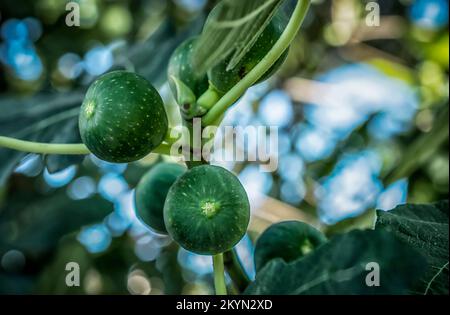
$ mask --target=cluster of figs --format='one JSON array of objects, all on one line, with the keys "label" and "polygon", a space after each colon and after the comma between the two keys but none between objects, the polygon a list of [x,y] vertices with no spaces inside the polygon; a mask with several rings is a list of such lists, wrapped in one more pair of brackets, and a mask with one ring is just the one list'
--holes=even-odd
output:
[{"label": "cluster of figs", "polygon": [[[198,165],[189,169],[183,165],[172,163],[159,163],[148,171],[142,178],[136,189],[135,200],[137,214],[141,221],[156,232],[169,235],[182,247],[192,252],[203,255],[216,255],[230,250],[242,239],[248,228],[250,217],[250,207],[248,197],[244,188],[236,176],[225,168],[209,165]],[[124,71],[113,71],[98,78],[89,88],[81,108],[79,118],[79,128],[82,141],[93,154],[102,160],[114,163],[128,163],[140,160],[154,150],[165,141],[169,125],[163,101],[157,90],[143,77],[135,73]],[[176,95],[178,87],[173,83],[180,82],[194,97],[199,97],[209,89],[213,89],[219,96],[225,94],[254,68],[272,47],[281,34],[286,24],[278,13],[261,34],[259,38],[238,65],[232,71],[227,71],[228,60],[226,59],[211,69],[202,77],[197,77],[191,62],[197,37],[188,39],[177,48],[171,58],[168,70],[168,77],[176,80],[170,80],[172,92]],[[325,238],[317,231],[305,231],[310,228],[299,222],[287,222],[267,230],[267,235],[259,240],[265,245],[258,252],[256,264],[258,269],[275,256],[289,260],[304,253],[305,244],[314,247],[322,243]],[[270,70],[259,81],[267,79],[279,68],[286,58],[287,51]],[[271,246],[267,245],[281,239],[278,234],[295,242],[295,246],[288,247],[286,242]],[[179,104],[181,112],[186,104]]]}]

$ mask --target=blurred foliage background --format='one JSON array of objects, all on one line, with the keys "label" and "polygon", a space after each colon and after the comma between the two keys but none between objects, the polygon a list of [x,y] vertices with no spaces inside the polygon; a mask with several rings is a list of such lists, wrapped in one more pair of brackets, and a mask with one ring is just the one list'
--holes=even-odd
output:
[{"label": "blurred foliage background", "polygon": [[[372,224],[374,209],[389,210],[402,203],[425,203],[447,198],[449,182],[448,121],[448,69],[449,63],[448,0],[321,0],[315,1],[282,69],[274,78],[251,89],[227,115],[224,125],[270,125],[279,127],[279,167],[276,173],[261,173],[257,163],[214,162],[236,172],[249,193],[254,217],[249,235],[237,246],[241,259],[251,277],[255,275],[252,258],[254,240],[267,225],[280,220],[301,218],[321,228],[329,235]],[[157,163],[171,158],[153,155],[136,164],[114,165],[100,161],[92,156],[84,158],[24,156],[0,148],[0,171],[15,170],[0,183],[0,293],[119,294],[179,294],[212,293],[211,259],[180,250],[169,238],[155,234],[137,220],[134,212],[133,191],[143,173]],[[77,0],[81,9],[81,27],[68,27],[65,23],[67,0],[2,0],[0,6],[0,132],[35,140],[79,142],[75,115],[88,85],[95,77],[113,69],[135,70],[155,84],[165,100],[172,124],[180,122],[165,76],[167,62],[173,50],[186,38],[200,32],[206,16],[216,1],[198,0]],[[59,125],[34,125],[58,108],[72,109],[72,119]],[[69,288],[65,285],[66,264],[72,261],[80,263],[82,286]],[[367,24],[369,2],[378,4],[381,10],[380,25],[375,27]],[[295,2],[287,1],[285,8],[290,13]]]}]

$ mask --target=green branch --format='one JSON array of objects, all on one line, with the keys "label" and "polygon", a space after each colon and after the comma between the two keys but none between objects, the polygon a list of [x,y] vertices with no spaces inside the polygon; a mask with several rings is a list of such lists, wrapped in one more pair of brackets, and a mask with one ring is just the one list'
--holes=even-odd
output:
[{"label": "green branch", "polygon": [[0,147],[3,147],[15,150],[20,151],[31,153],[46,154],[53,154],[76,155],[85,155],[90,153],[86,146],[83,144],[57,144],[41,143],[21,140],[0,136]]},{"label": "green branch", "polygon": [[216,120],[228,109],[253,85],[269,70],[289,47],[292,42],[295,38],[300,28],[307,13],[311,0],[298,0],[297,5],[287,26],[282,35],[269,52],[254,69],[218,101],[210,111],[203,117],[202,124],[206,126],[210,125]]},{"label": "green branch", "polygon": [[[0,137],[0,147],[2,147],[15,150],[29,153],[44,154],[67,155],[86,155],[91,154],[87,147],[83,144],[63,144],[43,143],[27,141],[1,136]],[[157,154],[170,155],[171,145],[164,143],[151,152]]]},{"label": "green branch", "polygon": [[205,112],[209,111],[220,99],[220,95],[219,94],[214,88],[210,86],[208,90],[198,99],[197,104],[200,108],[200,109],[205,110]]}]

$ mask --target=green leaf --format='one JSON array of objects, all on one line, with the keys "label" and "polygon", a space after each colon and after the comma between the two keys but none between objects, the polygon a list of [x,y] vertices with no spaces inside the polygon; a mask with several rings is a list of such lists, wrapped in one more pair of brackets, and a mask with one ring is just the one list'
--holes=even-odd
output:
[{"label": "green leaf", "polygon": [[110,213],[113,211],[113,205],[99,196],[94,196],[91,198],[77,201],[69,199],[64,189],[52,192],[52,195],[47,196],[28,190],[22,183],[21,190],[13,194],[0,209],[0,256],[12,249],[20,250],[27,256],[37,258],[54,249],[62,236],[78,231],[81,227],[100,222]]},{"label": "green leaf", "polygon": [[[405,294],[412,285],[418,280],[425,270],[426,264],[423,258],[414,250],[400,241],[393,235],[385,231],[365,230],[367,231],[355,231],[332,238],[328,243],[321,246],[317,250],[302,258],[289,264],[280,259],[273,260],[269,263],[257,274],[255,282],[246,290],[245,294],[268,295],[315,295],[336,294],[347,295],[360,294],[364,295],[371,294]],[[366,278],[372,270],[366,271],[366,265],[372,262],[378,263],[380,267],[380,287],[374,286],[370,287],[366,285]]]},{"label": "green leaf", "polygon": [[377,211],[378,219],[377,218],[376,228],[390,231],[397,235],[400,239],[419,251],[426,257],[428,264],[428,270],[417,287],[414,288],[413,293],[422,294],[449,294],[449,220],[449,205],[448,201],[443,201],[432,205],[402,205],[389,212]]},{"label": "green leaf", "polygon": [[193,63],[199,74],[204,73],[231,55],[229,65],[227,70],[231,70],[235,68],[246,54],[253,46],[284,0],[224,0],[215,7],[208,18],[201,36],[196,44]]},{"label": "green leaf", "polygon": [[[36,280],[34,290],[30,293],[39,294],[62,295],[75,294],[98,294],[103,295],[114,294],[118,295],[128,294],[126,276],[131,270],[136,269],[144,270],[148,274],[156,274],[156,269],[151,262],[141,263],[134,253],[133,240],[125,235],[121,237],[113,239],[111,244],[107,251],[95,254],[90,254],[76,239],[76,235],[70,235],[62,239],[54,253],[51,261],[43,266],[38,275]],[[68,287],[66,283],[66,277],[70,272],[65,270],[68,262],[76,262],[79,266],[81,286]]]},{"label": "green leaf", "polygon": [[[52,91],[43,91],[31,97],[21,98],[16,95],[8,95],[0,96],[1,111],[0,120],[0,135],[18,138],[24,140],[53,143],[81,143],[78,128],[78,118],[79,108],[83,100],[87,85],[68,92],[60,93]],[[203,16],[195,21],[184,32],[175,32],[173,23],[168,19],[147,41],[133,45],[127,49],[127,54],[118,59],[114,69],[122,68],[125,60],[134,65],[138,72],[156,86],[161,85],[166,79],[166,68],[171,54],[182,41],[200,31],[203,20]],[[28,154],[7,149],[0,148],[0,186],[4,185],[7,179],[19,163]],[[84,157],[74,156],[47,156],[46,161],[49,172],[55,172],[68,166],[82,161]]]},{"label": "green leaf", "polygon": [[79,265],[80,279],[81,284],[87,279],[87,276],[95,270],[92,266],[92,257],[82,245],[72,236],[62,240],[60,244],[56,249],[52,260],[44,266],[36,280],[35,288],[34,289],[36,294],[62,294],[66,295],[71,294],[86,294],[85,285],[69,287],[66,283],[66,278],[70,271],[66,271],[66,265],[70,262],[75,262]]},{"label": "green leaf", "polygon": [[[56,142],[54,138],[67,141],[76,139],[76,142],[80,142],[77,129],[73,129],[73,124],[71,121],[75,121],[78,113],[78,107],[83,98],[82,92],[71,92],[64,94],[40,94],[33,97],[25,99],[9,96],[0,97],[0,102],[2,105],[2,114],[0,117],[0,135],[13,137],[25,140],[45,142]],[[0,148],[0,185],[2,185],[26,153]],[[68,128],[64,126],[71,126],[72,128]]]}]

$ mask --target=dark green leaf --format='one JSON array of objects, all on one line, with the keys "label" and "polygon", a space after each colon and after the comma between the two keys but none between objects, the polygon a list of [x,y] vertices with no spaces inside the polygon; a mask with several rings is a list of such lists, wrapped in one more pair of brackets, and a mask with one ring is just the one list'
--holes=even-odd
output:
[{"label": "dark green leaf", "polygon": [[21,250],[26,256],[37,257],[53,249],[56,245],[61,237],[69,233],[78,231],[81,227],[103,221],[105,216],[112,212],[114,206],[99,196],[95,196],[89,199],[77,201],[69,199],[64,190],[53,192],[50,196],[46,197],[39,194],[35,196],[26,195],[26,190],[23,192],[6,201],[4,206],[0,210],[0,255],[11,249]]},{"label": "dark green leaf", "polygon": [[448,200],[431,205],[402,205],[389,212],[379,211],[377,213],[378,217],[376,227],[378,229],[384,229],[393,232],[401,239],[420,252],[426,257],[428,264],[428,270],[419,285],[415,287],[413,293],[424,294],[448,294],[449,290],[449,224],[448,226],[449,205]]},{"label": "dark green leaf", "polygon": [[89,273],[93,273],[94,271],[92,267],[92,257],[80,243],[73,237],[61,241],[61,244],[55,252],[54,258],[44,269],[40,274],[36,282],[35,291],[41,294],[83,294],[90,293],[85,291],[86,285],[69,287],[66,283],[66,277],[70,271],[66,271],[66,265],[70,262],[75,262],[78,264],[80,273],[80,282],[88,281],[87,277]]},{"label": "dark green leaf", "polygon": [[[52,260],[39,274],[34,292],[40,294],[128,294],[126,276],[133,268],[138,267],[142,270],[146,270],[150,274],[155,274],[155,267],[147,261],[144,266],[138,266],[139,260],[135,255],[132,241],[126,236],[114,239],[107,251],[97,254],[90,254],[76,239],[75,235],[70,235],[62,240],[59,245]],[[81,287],[69,287],[66,283],[66,277],[69,272],[65,269],[68,262],[76,262],[79,266]]]},{"label": "dark green leaf", "polygon": [[194,67],[200,73],[204,73],[232,54],[227,71],[236,67],[245,55],[253,46],[261,34],[283,2],[283,0],[224,0],[215,7],[211,13],[205,25],[203,32],[196,45],[196,50],[193,61]]},{"label": "dark green leaf", "polygon": [[[400,241],[393,235],[385,231],[368,231],[355,231],[334,237],[326,244],[320,247],[315,251],[301,259],[289,264],[280,259],[273,260],[269,263],[257,274],[256,281],[246,290],[246,294],[267,295],[312,295],[335,294],[349,295],[358,294],[405,294],[412,285],[418,280],[425,270],[426,264],[423,258],[414,250]],[[370,287],[366,285],[366,278],[372,270],[366,271],[366,265],[372,262],[378,263],[380,267],[380,287],[374,286]]]},{"label": "dark green leaf", "polygon": [[[31,98],[21,99],[16,97],[8,96],[0,97],[0,103],[2,106],[2,114],[0,117],[0,135],[12,137],[26,140],[44,142],[60,142],[67,143],[71,140],[76,142],[80,142],[78,132],[78,128],[76,123],[78,112],[78,107],[83,98],[83,93],[79,91],[60,94],[49,94],[42,93]],[[0,148],[0,185],[2,185],[26,153]]]}]

